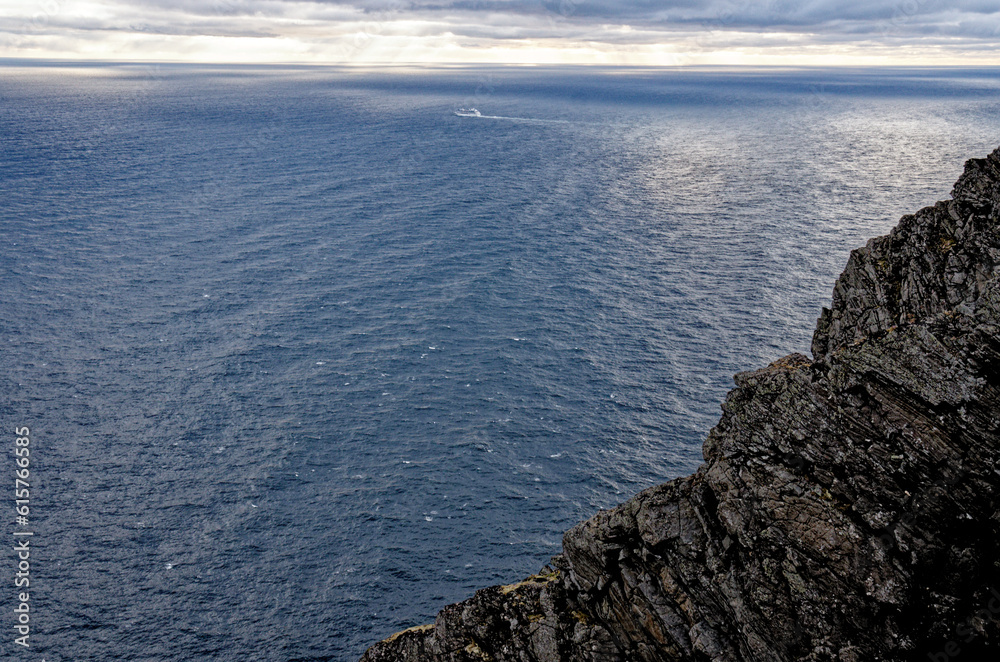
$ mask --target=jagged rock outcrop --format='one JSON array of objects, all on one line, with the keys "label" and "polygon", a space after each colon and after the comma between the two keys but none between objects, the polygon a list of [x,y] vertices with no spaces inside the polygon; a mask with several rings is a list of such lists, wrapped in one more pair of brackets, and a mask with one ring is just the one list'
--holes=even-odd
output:
[{"label": "jagged rock outcrop", "polygon": [[854,252],[816,326],[812,359],[792,354],[758,371],[740,374],[704,447],[705,462],[695,474],[647,490],[612,510],[602,512],[565,533],[563,553],[539,574],[519,584],[485,589],[463,603],[444,608],[434,624],[406,631],[368,649],[362,662],[572,661],[850,662],[959,659],[975,662],[1000,658],[1000,280],[1000,148],[987,158],[970,160],[950,199],[903,218],[891,233]]}]

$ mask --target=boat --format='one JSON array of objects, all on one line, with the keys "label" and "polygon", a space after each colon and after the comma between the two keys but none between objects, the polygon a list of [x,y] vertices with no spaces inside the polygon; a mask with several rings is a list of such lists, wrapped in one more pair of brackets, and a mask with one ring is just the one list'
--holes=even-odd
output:
[{"label": "boat", "polygon": [[461,108],[453,112],[456,116],[467,117],[481,117],[481,113],[475,108]]}]

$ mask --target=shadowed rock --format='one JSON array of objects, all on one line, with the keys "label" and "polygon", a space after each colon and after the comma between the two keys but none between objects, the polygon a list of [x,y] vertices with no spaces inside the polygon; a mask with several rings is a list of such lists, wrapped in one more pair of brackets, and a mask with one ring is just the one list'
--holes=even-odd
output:
[{"label": "shadowed rock", "polygon": [[634,661],[747,662],[1000,659],[1000,318],[1000,148],[985,159],[970,159],[949,200],[902,218],[896,229],[853,252],[818,322],[812,348],[814,359],[792,354],[756,372],[740,373],[704,446],[705,462],[695,474],[646,490],[620,506],[598,514],[565,533],[562,552],[540,573],[517,585],[484,589],[465,602],[445,608],[432,625],[405,631],[368,649],[362,662],[475,661],[517,662]]}]

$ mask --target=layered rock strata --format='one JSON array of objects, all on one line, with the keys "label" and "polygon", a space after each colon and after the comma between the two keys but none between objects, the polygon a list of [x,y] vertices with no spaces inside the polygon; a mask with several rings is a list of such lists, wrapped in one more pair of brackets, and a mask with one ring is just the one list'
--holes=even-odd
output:
[{"label": "layered rock strata", "polygon": [[405,631],[369,648],[362,662],[570,662],[653,661],[748,662],[1000,659],[1000,283],[1000,148],[985,159],[970,159],[950,199],[902,218],[895,229],[854,251],[815,330],[811,359],[794,353],[760,370],[737,375],[720,420],[704,442],[704,463],[695,474],[646,490],[613,510],[603,511],[565,533],[562,553],[537,575],[517,584],[483,589],[464,602],[444,608],[433,624]]}]

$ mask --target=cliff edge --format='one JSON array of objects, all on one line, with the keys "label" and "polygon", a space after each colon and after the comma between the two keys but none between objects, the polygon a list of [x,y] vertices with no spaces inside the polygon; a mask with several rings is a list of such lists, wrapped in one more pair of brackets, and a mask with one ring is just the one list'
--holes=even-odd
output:
[{"label": "cliff edge", "polygon": [[853,252],[816,327],[811,359],[794,353],[758,371],[738,374],[719,421],[704,443],[704,463],[694,474],[653,488],[572,528],[564,535],[563,552],[539,573],[517,584],[481,589],[470,600],[442,609],[434,624],[407,630],[369,648],[361,662],[550,662],[673,661],[724,662],[970,660],[1000,659],[1000,281],[1000,148],[986,158],[968,161],[950,199],[902,218],[894,230]]}]

